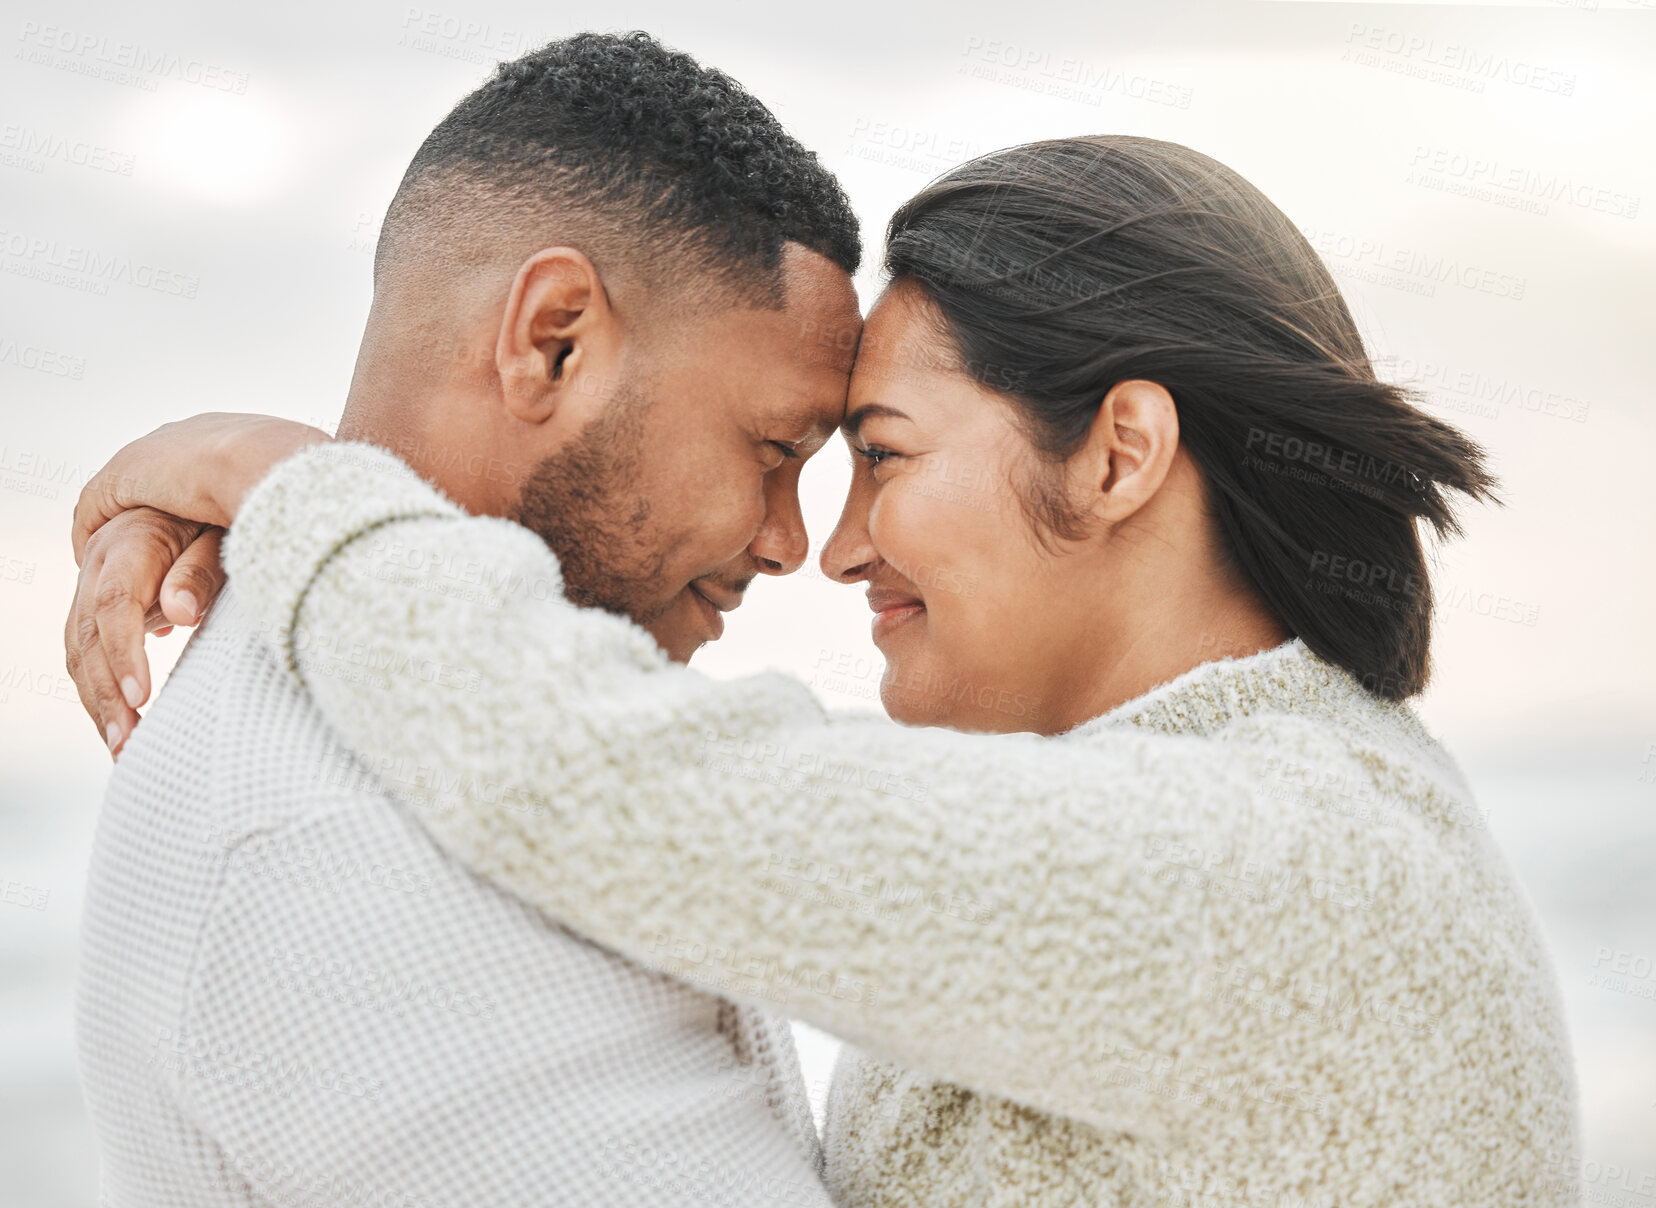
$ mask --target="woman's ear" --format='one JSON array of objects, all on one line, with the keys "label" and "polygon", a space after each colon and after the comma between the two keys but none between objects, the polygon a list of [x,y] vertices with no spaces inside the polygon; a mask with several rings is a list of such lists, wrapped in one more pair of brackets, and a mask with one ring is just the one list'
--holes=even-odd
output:
[{"label": "woman's ear", "polygon": [[[586,255],[570,247],[551,247],[536,252],[521,265],[510,288],[498,332],[495,359],[507,411],[522,422],[539,423],[551,417],[564,397],[576,392],[575,382],[606,360],[616,341],[612,330],[615,318],[600,276]],[[606,391],[581,390],[588,396],[607,397]]]},{"label": "woman's ear", "polygon": [[1158,383],[1132,378],[1118,383],[1105,395],[1083,445],[1070,463],[1088,513],[1114,525],[1144,508],[1166,481],[1179,445],[1180,428],[1176,406],[1170,393]]}]

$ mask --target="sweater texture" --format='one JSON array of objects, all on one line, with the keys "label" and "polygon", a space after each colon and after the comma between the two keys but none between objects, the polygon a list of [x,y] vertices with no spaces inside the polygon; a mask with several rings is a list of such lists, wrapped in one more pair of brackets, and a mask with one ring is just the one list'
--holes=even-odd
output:
[{"label": "sweater texture", "polygon": [[249,495],[225,549],[231,579],[261,610],[272,646],[344,742],[368,761],[418,761],[429,774],[390,785],[462,863],[613,950],[732,998],[810,1022],[849,1043],[830,1094],[825,1143],[829,1187],[840,1205],[1308,1205],[1494,1208],[1578,1203],[1576,1089],[1557,982],[1529,905],[1495,846],[1460,769],[1406,706],[1376,699],[1297,640],[1251,657],[1208,663],[1056,739],[904,727],[877,715],[829,713],[797,679],[773,673],[722,682],[670,663],[636,625],[564,602],[556,559],[530,531],[500,519],[468,517],[386,452],[337,443],[291,457]]}]

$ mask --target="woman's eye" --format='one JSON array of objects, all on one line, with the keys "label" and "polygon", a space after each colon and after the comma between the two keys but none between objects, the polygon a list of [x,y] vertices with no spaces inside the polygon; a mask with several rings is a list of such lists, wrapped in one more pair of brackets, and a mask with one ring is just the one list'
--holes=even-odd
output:
[{"label": "woman's eye", "polygon": [[856,453],[872,465],[878,465],[888,458],[899,455],[894,452],[879,446],[855,447]]},{"label": "woman's eye", "polygon": [[785,459],[797,459],[801,456],[793,447],[780,441],[774,440],[767,442],[780,451]]}]

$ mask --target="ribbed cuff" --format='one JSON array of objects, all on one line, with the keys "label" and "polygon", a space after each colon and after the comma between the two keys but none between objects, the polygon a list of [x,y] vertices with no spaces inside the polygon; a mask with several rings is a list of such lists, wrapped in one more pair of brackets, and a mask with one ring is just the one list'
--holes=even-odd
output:
[{"label": "ribbed cuff", "polygon": [[309,446],[275,466],[246,496],[222,549],[225,568],[239,595],[251,607],[283,664],[297,677],[299,673],[293,649],[293,629],[304,597],[327,562],[351,541],[387,523],[411,518],[464,516],[464,512],[392,454],[366,442],[335,442]]}]

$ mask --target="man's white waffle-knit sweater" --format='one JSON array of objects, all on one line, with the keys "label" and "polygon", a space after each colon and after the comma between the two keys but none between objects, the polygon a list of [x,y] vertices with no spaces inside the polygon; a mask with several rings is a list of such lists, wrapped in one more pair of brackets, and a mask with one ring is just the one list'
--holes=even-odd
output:
[{"label": "man's white waffle-knit sweater", "polygon": [[1406,707],[1380,702],[1296,641],[1256,656],[1207,664],[1061,737],[983,736],[826,714],[803,684],[775,673],[722,683],[667,662],[642,629],[562,601],[557,561],[531,532],[503,520],[465,516],[391,456],[365,446],[335,443],[290,458],[249,495],[226,547],[230,577],[260,609],[277,655],[339,733],[464,863],[615,951],[821,1026],[854,1046],[836,1074],[827,1123],[828,1185],[841,1205],[1311,1205],[1488,1208],[1575,1204],[1576,1090],[1555,977],[1529,910],[1456,767]]},{"label": "man's white waffle-knit sweater", "polygon": [[[88,880],[80,971],[78,1037],[85,1098],[96,1130],[106,1208],[440,1208],[629,1205],[828,1206],[817,1143],[786,1020],[705,994],[581,939],[457,863],[388,792],[395,773],[370,769],[338,745],[314,704],[274,660],[239,582],[223,595],[120,757],[103,806]],[[0,1204],[23,1206],[2,1187]]]}]

